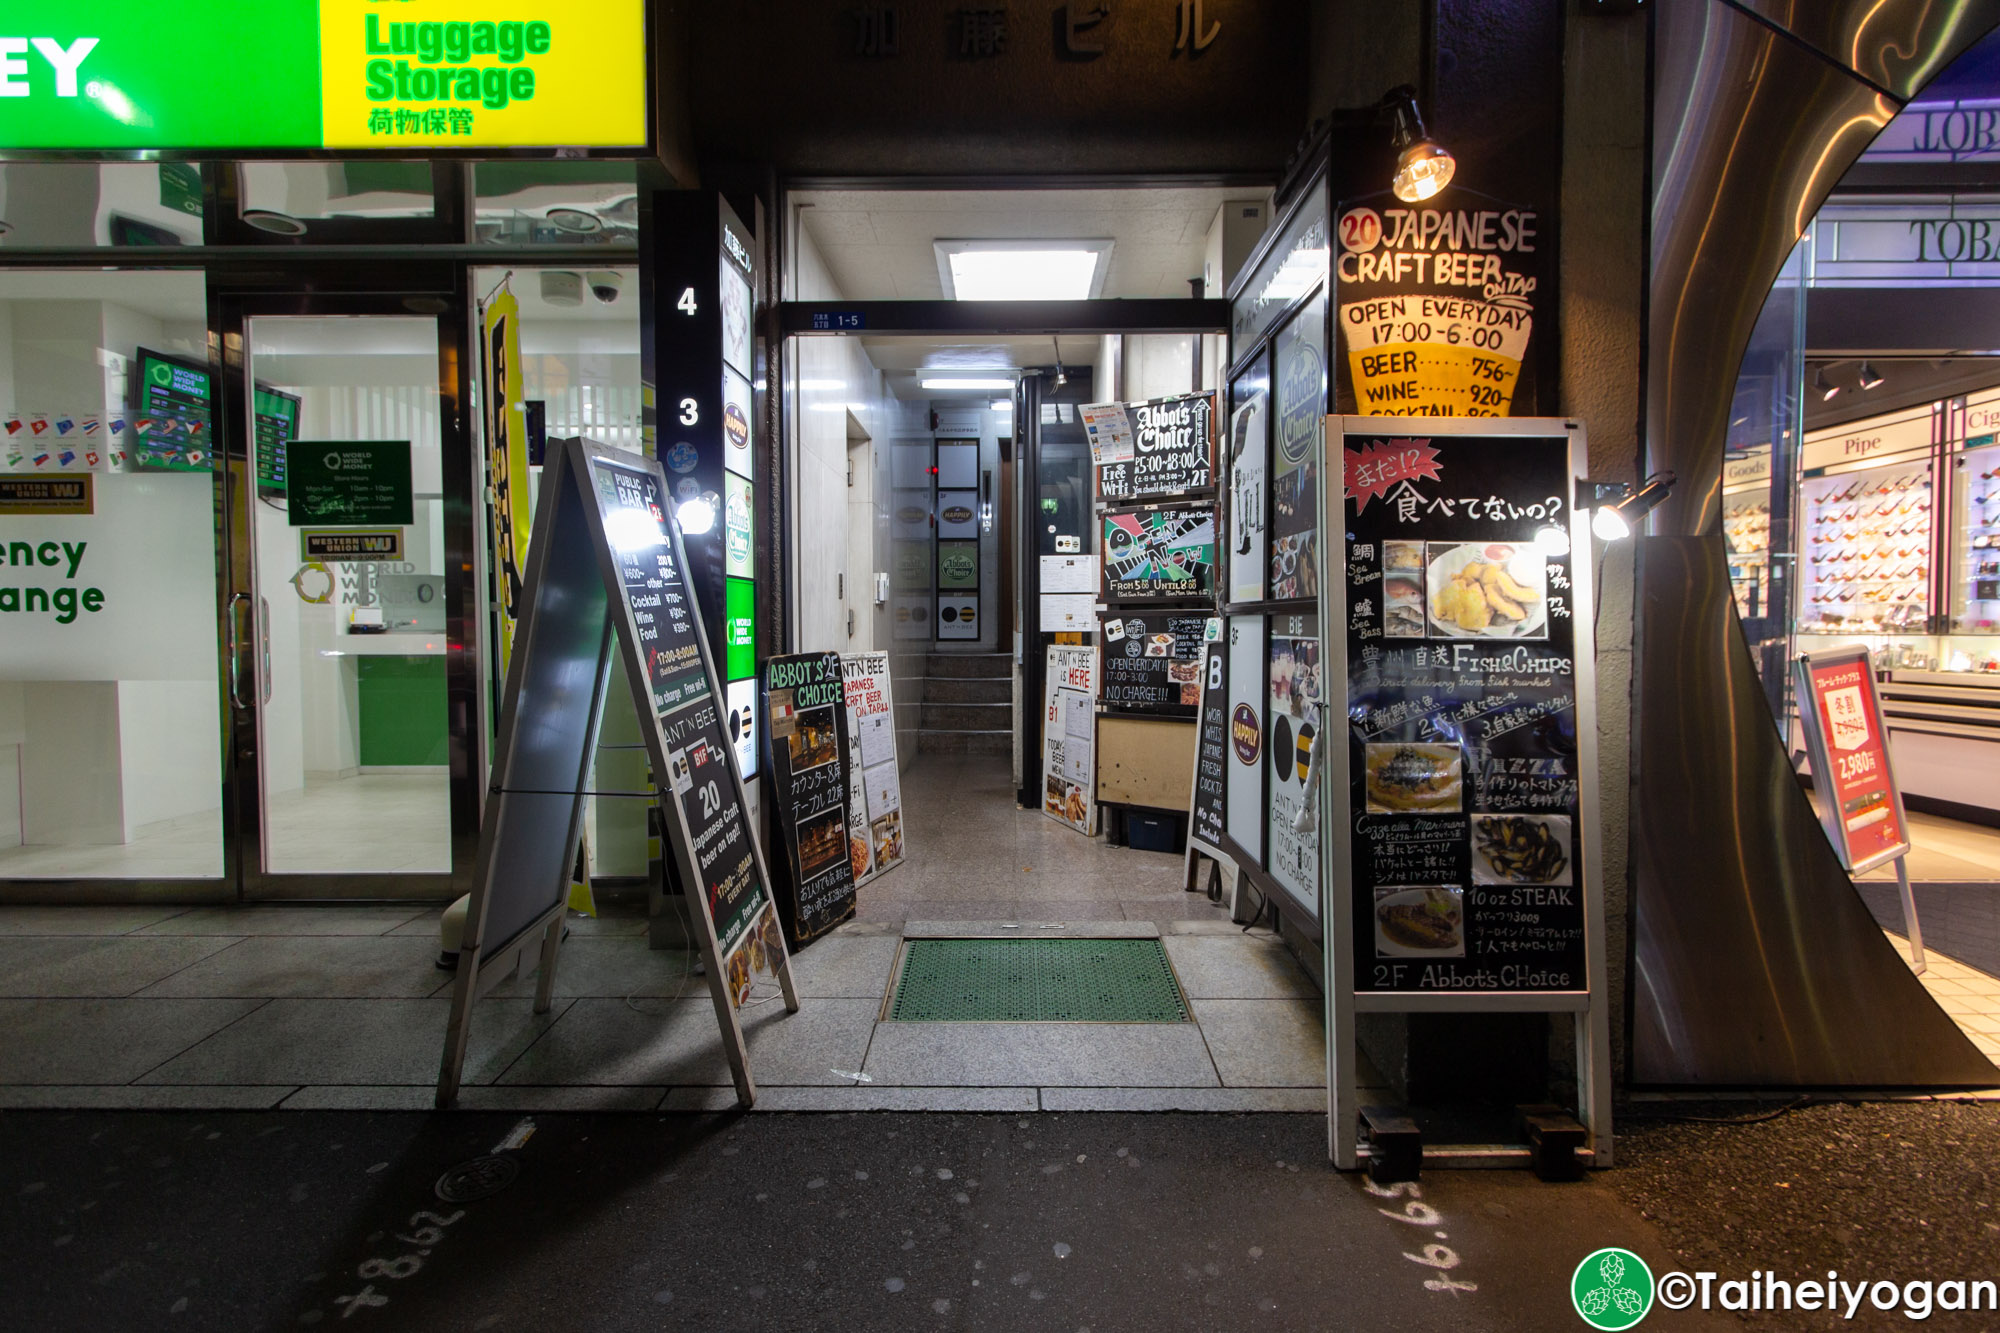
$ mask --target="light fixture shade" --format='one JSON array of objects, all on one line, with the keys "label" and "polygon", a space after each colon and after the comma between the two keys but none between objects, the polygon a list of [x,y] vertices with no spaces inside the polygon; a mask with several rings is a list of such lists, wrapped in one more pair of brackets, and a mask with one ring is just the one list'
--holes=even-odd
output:
[{"label": "light fixture shade", "polygon": [[1399,200],[1414,203],[1430,199],[1444,189],[1454,177],[1456,164],[1453,155],[1441,146],[1427,139],[1420,139],[1404,149],[1399,156],[1391,190]]},{"label": "light fixture shade", "polygon": [[1592,516],[1592,531],[1601,541],[1619,541],[1631,534],[1631,525],[1615,505],[1606,505],[1597,509]]},{"label": "light fixture shade", "polygon": [[1858,380],[1859,387],[1864,391],[1869,391],[1879,387],[1887,381],[1872,366],[1868,361],[1864,360],[1859,367]]},{"label": "light fixture shade", "polygon": [[1829,381],[1826,375],[1824,366],[1815,369],[1813,381],[1813,387],[1819,394],[1823,401],[1831,401],[1840,391],[1840,386]]}]

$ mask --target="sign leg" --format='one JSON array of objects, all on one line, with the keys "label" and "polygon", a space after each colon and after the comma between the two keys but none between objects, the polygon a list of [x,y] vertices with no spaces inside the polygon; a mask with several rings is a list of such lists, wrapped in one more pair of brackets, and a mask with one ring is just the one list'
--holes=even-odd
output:
[{"label": "sign leg", "polygon": [[561,939],[565,926],[565,916],[559,911],[545,929],[540,952],[538,981],[533,1012],[538,1014],[548,1012],[552,1005],[553,991]]},{"label": "sign leg", "polygon": [[1899,856],[1895,859],[1901,905],[1909,946],[1911,964],[1914,972],[1921,974],[1927,970],[1927,962],[1912,887],[1907,868],[1906,856]]},{"label": "sign leg", "polygon": [[453,987],[453,995],[435,1099],[437,1109],[450,1109],[455,1103],[461,1080],[463,1063],[468,1043],[472,1008],[476,1002],[480,952],[477,946],[462,944]]}]

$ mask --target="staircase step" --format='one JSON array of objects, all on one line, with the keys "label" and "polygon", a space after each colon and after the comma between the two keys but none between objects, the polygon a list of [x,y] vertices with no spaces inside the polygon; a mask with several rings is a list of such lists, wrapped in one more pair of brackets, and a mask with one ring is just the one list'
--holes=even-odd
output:
[{"label": "staircase step", "polygon": [[1011,754],[1013,746],[1012,731],[919,731],[917,752],[941,754]]},{"label": "staircase step", "polygon": [[925,679],[922,690],[923,701],[927,704],[1011,704],[1013,695],[1011,678],[969,678],[939,677]]},{"label": "staircase step", "polygon": [[1012,657],[1008,653],[946,654],[933,653],[926,656],[925,676],[932,678],[1012,678]]},{"label": "staircase step", "polygon": [[934,703],[927,698],[921,707],[920,729],[932,730],[1012,731],[1012,702],[1000,704],[968,704]]}]

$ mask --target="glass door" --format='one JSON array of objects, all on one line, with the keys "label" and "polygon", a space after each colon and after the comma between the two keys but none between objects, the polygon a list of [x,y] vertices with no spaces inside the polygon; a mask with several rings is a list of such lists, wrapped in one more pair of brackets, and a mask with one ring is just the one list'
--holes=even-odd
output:
[{"label": "glass door", "polygon": [[[464,334],[456,302],[440,298],[318,297],[225,301],[224,328],[233,411],[244,477],[237,503],[225,628],[233,648],[228,692],[239,721],[234,755],[243,893],[246,898],[448,896],[468,871],[478,818],[473,778],[476,619],[465,613],[472,591],[470,462],[457,385]],[[410,314],[426,304],[452,307],[441,313]]]}]

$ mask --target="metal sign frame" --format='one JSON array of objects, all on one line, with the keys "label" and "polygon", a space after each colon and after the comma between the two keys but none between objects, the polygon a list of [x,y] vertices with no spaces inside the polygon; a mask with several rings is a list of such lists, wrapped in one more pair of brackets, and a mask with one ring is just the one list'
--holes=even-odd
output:
[{"label": "metal sign frame", "polygon": [[[1595,669],[1595,553],[1587,515],[1572,506],[1569,517],[1575,674],[1578,813],[1583,845],[1576,867],[1583,891],[1585,990],[1558,992],[1356,992],[1351,822],[1343,727],[1339,774],[1320,776],[1318,798],[1326,1016],[1330,1156],[1341,1170],[1365,1166],[1368,1154],[1359,1137],[1356,1013],[1570,1013],[1575,1037],[1577,1116],[1587,1130],[1590,1161],[1601,1168],[1612,1165],[1612,1087],[1604,914]],[[1429,418],[1328,416],[1317,488],[1323,528],[1341,530],[1327,516],[1346,513],[1344,467],[1336,471],[1327,460],[1344,461],[1343,444],[1348,435],[1568,437],[1568,471],[1574,479],[1584,478],[1588,456],[1583,426],[1562,418]],[[1346,713],[1348,578],[1322,577],[1319,598],[1322,669],[1329,715]],[[1524,1165],[1530,1157],[1526,1146],[1470,1145],[1426,1148],[1425,1163],[1434,1166]],[[1341,691],[1342,708],[1333,709],[1334,690]],[[1331,570],[1332,551],[1321,553]]]},{"label": "metal sign frame", "polygon": [[[506,978],[529,947],[541,950],[535,1013],[550,1008],[571,870],[575,860],[614,643],[622,654],[653,770],[664,778],[671,773],[664,722],[654,709],[638,633],[594,492],[591,460],[651,474],[663,499],[672,495],[660,463],[641,455],[572,439],[551,455],[542,477],[514,651],[509,662],[488,796],[435,1098],[440,1109],[451,1107],[459,1090],[473,1007],[478,999]],[[671,789],[658,808],[689,902],[688,918],[702,957],[739,1103],[747,1108],[756,1100],[744,1036],[732,998],[685,813]],[[524,858],[560,866],[547,877],[547,904],[509,939],[484,939],[495,890]],[[748,814],[751,808],[731,745],[723,746],[763,901],[737,945],[744,948],[775,909],[768,867]],[[663,528],[684,582],[709,695],[676,710],[725,706],[722,690],[688,574],[678,525],[669,514]],[[788,1013],[801,1007],[782,933],[776,932],[776,973]],[[544,740],[560,720],[568,723],[566,736],[577,763],[552,772]],[[538,834],[545,838],[559,816],[567,821],[560,859],[532,853]],[[592,619],[599,623],[594,661],[582,649]],[[521,717],[522,698],[533,697],[532,718]],[[590,689],[578,688],[588,661]],[[584,544],[594,551],[594,561],[582,557]],[[588,702],[581,728],[576,711]]]},{"label": "metal sign frame", "polygon": [[[1837,856],[1851,878],[1890,862],[1894,862],[1912,969],[1919,974],[1928,969],[1906,856],[1913,849],[1900,784],[1895,778],[1886,725],[1871,654],[1866,645],[1850,645],[1799,655],[1793,663],[1795,698],[1801,701],[1798,714],[1814,779],[1825,788],[1820,821]],[[1883,777],[1900,838],[1895,846],[1855,862],[1841,818],[1837,790],[1831,776],[1834,771],[1828,740],[1821,723],[1819,699],[1812,682],[1815,670],[1850,664],[1858,668],[1872,727],[1879,736],[1885,767]]]}]

